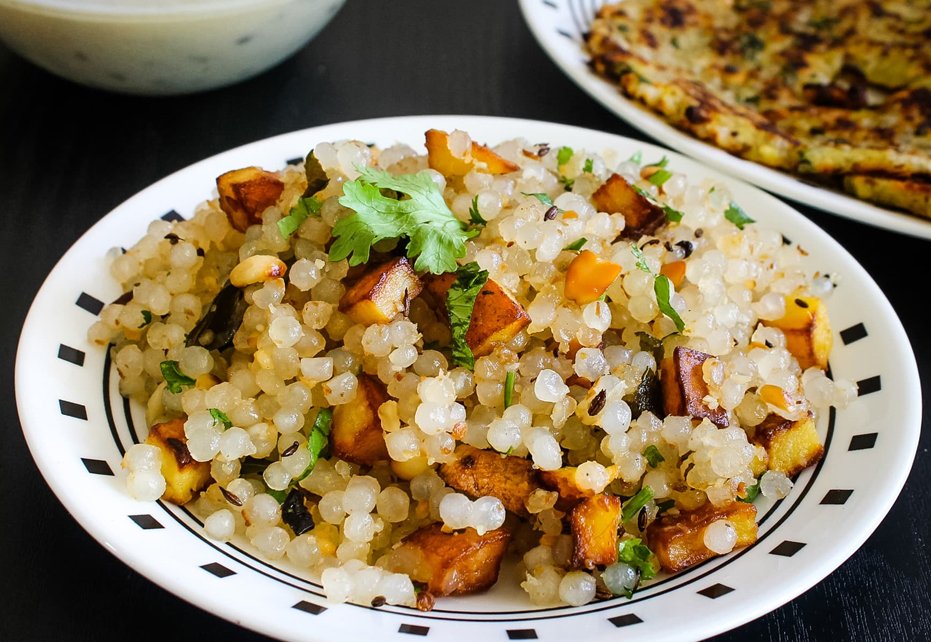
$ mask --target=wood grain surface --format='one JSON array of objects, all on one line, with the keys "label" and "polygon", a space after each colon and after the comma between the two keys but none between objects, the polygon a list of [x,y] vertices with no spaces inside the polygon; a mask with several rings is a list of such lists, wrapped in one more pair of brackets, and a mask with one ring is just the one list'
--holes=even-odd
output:
[{"label": "wood grain surface", "polygon": [[[124,566],[78,526],[44,484],[27,451],[16,414],[13,392],[13,360],[19,332],[32,297],[60,256],[89,227],[119,203],[163,176],[230,147],[300,128],[361,118],[432,113],[488,114],[555,121],[644,138],[575,87],[542,52],[525,25],[515,3],[490,0],[463,2],[367,2],[351,0],[315,41],[275,69],[237,86],[185,97],[139,98],[91,90],[51,76],[0,46],[0,295],[0,318],[0,413],[0,492],[2,496],[0,547],[3,599],[0,603],[0,640],[192,639],[196,634],[217,641],[257,640],[261,637],[189,605]],[[931,640],[931,524],[927,509],[931,488],[928,434],[923,434],[910,478],[895,506],[868,542],[832,575],[786,606],[715,639],[789,641],[826,640]],[[931,244],[799,207],[845,246],[878,282],[898,312],[911,339],[923,378],[931,377],[928,258]]]}]

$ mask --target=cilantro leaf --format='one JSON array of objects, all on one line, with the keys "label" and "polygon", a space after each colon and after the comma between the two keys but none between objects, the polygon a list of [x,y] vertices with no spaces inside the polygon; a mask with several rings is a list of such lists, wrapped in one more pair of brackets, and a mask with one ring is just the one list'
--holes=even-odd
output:
[{"label": "cilantro leaf", "polygon": [[471,322],[472,314],[477,296],[488,280],[488,272],[480,269],[479,265],[474,261],[458,268],[456,272],[457,277],[447,293],[446,306],[452,333],[452,356],[455,363],[471,370],[474,368],[474,356],[465,338]]},{"label": "cilantro leaf", "polygon": [[232,427],[232,422],[227,415],[223,412],[216,408],[208,408],[209,412],[215,423],[222,424],[226,430]]},{"label": "cilantro leaf", "polygon": [[618,561],[623,562],[635,568],[640,574],[640,580],[649,580],[655,577],[657,572],[657,566],[655,556],[649,548],[644,544],[640,538],[629,538],[618,543]]},{"label": "cilantro leaf", "polygon": [[536,198],[538,200],[545,205],[549,206],[553,206],[553,201],[547,194],[543,193],[529,193],[523,192],[524,195]]},{"label": "cilantro leaf", "polygon": [[311,215],[318,215],[322,205],[316,198],[311,196],[306,198],[302,197],[298,201],[291,209],[288,215],[278,221],[277,225],[282,236],[286,239],[293,235],[304,221]]},{"label": "cilantro leaf", "polygon": [[636,260],[636,267],[642,271],[648,273],[652,273],[645,259],[644,255],[642,251],[637,244],[631,242],[631,253],[635,256]]},{"label": "cilantro leaf", "polygon": [[650,466],[654,468],[656,467],[665,460],[664,456],[660,452],[658,448],[654,445],[650,445],[644,450],[643,455],[647,460]]},{"label": "cilantro leaf", "polygon": [[193,386],[196,383],[194,379],[183,374],[179,369],[179,365],[178,361],[170,360],[160,362],[160,368],[167,385],[169,391],[176,394],[181,392],[184,388]]},{"label": "cilantro leaf", "polygon": [[482,217],[478,207],[478,194],[473,199],[469,212],[471,223],[474,225],[486,225],[487,221]]},{"label": "cilantro leaf", "polygon": [[627,161],[640,165],[643,159],[642,156],[642,151],[638,149]]},{"label": "cilantro leaf", "polygon": [[630,184],[634,191],[662,209],[665,214],[668,221],[677,223],[681,221],[683,217],[683,213],[680,211],[667,204],[658,202],[651,194],[636,184]]},{"label": "cilantro leaf", "polygon": [[313,470],[320,456],[327,446],[332,423],[332,408],[321,408],[319,411],[311,428],[306,446],[310,454],[310,460],[306,469],[295,480],[300,481],[307,477]]},{"label": "cilantro leaf", "polygon": [[659,162],[651,163],[644,166],[647,167],[653,167],[664,168],[669,164],[669,160],[664,154]]},{"label": "cilantro leaf", "polygon": [[560,147],[557,153],[557,162],[559,166],[566,164],[571,159],[574,154],[574,152],[572,148],[565,146]]},{"label": "cilantro leaf", "polygon": [[661,168],[648,177],[648,181],[653,184],[659,187],[669,180],[672,176],[672,172],[665,169]]},{"label": "cilantro leaf", "polygon": [[581,250],[583,246],[587,243],[587,238],[583,237],[579,239],[568,245],[563,248],[563,251],[577,251]]},{"label": "cilantro leaf", "polygon": [[593,169],[593,159],[589,158],[587,158],[584,163],[583,168],[583,172],[590,173],[592,173]]},{"label": "cilantro leaf", "polygon": [[[355,211],[353,214],[338,221],[332,232],[335,239],[330,250],[330,260],[337,261],[348,257],[350,265],[359,265],[368,261],[372,245],[383,239],[408,238],[407,252],[408,258],[416,258],[415,269],[438,274],[454,271],[457,267],[456,260],[466,254],[465,241],[478,231],[467,231],[463,223],[456,219],[446,204],[442,194],[427,171],[396,176],[377,168],[366,167],[360,169],[360,178],[344,184],[340,204]],[[406,199],[395,199],[382,194],[381,189],[387,189],[407,195]]]},{"label": "cilantro leaf", "polygon": [[512,405],[513,394],[516,376],[514,370],[510,370],[506,373],[504,392],[504,399],[503,401],[505,409]]},{"label": "cilantro leaf", "polygon": [[633,496],[622,504],[621,516],[623,522],[627,522],[637,516],[640,511],[654,496],[654,492],[650,486],[645,486]]},{"label": "cilantro leaf", "polygon": [[143,323],[137,327],[140,329],[143,328],[152,323],[153,319],[152,312],[148,310],[142,310],[141,314],[143,318]]},{"label": "cilantro leaf", "polygon": [[287,497],[288,493],[288,489],[282,490],[278,490],[272,489],[266,485],[266,493],[274,498],[279,504],[283,504]]},{"label": "cilantro leaf", "polygon": [[752,503],[760,493],[760,485],[758,481],[757,483],[751,486],[745,488],[745,497],[738,497],[737,500],[747,503]]},{"label": "cilantro leaf", "polygon": [[668,317],[673,320],[679,332],[684,330],[685,324],[677,312],[672,306],[670,302],[671,289],[671,283],[665,275],[659,274],[654,281],[654,290],[658,306],[661,312]]},{"label": "cilantro leaf", "polygon": [[756,222],[737,204],[732,201],[724,213],[726,219],[736,225],[738,229],[743,230],[745,225]]}]

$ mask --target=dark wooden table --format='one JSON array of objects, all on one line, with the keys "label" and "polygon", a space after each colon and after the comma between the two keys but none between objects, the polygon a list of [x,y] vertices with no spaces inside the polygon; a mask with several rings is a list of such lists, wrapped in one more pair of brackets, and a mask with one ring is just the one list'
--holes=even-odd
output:
[{"label": "dark wooden table", "polygon": [[[468,114],[513,116],[566,123],[644,138],[576,88],[543,53],[531,36],[515,3],[491,0],[451,3],[426,0],[385,3],[351,1],[315,41],[277,68],[237,86],[187,97],[151,98],[121,96],[81,87],[51,76],[0,47],[0,261],[2,386],[0,445],[0,565],[3,593],[0,609],[0,640],[42,640],[155,639],[191,639],[198,634],[230,642],[261,637],[191,606],[126,567],[82,531],[52,494],[34,466],[22,436],[13,398],[13,364],[17,339],[31,299],[57,260],[86,229],[122,201],[163,176],[220,151],[269,136],[311,126],[370,117],[418,114]],[[783,607],[718,639],[725,640],[931,640],[931,523],[927,509],[931,486],[928,435],[923,435],[908,483],[892,510],[865,545],[824,581]],[[912,341],[922,376],[931,378],[931,334],[928,330],[928,261],[931,243],[799,207],[850,251],[874,277],[897,310]]]}]

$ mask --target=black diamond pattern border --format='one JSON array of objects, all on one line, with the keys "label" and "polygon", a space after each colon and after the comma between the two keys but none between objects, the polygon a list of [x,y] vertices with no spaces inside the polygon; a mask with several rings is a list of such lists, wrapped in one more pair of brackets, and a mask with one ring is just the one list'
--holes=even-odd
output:
[{"label": "black diamond pattern border", "polygon": [[806,544],[789,540],[786,540],[781,543],[772,550],[771,550],[769,554],[786,557],[791,557],[807,545]]},{"label": "black diamond pattern border", "polygon": [[64,344],[60,344],[58,354],[58,358],[71,363],[80,367],[84,366],[85,353],[82,351],[71,347]]},{"label": "black diamond pattern border", "polygon": [[840,331],[840,335],[842,342],[847,345],[869,336],[863,323],[859,323]]},{"label": "black diamond pattern border", "polygon": [[879,375],[870,377],[857,382],[858,392],[858,396],[864,396],[881,390],[881,378]]},{"label": "black diamond pattern border", "polygon": [[151,515],[145,514],[140,514],[138,515],[129,515],[129,518],[137,524],[141,528],[145,530],[162,529],[165,527]]},{"label": "black diamond pattern border", "polygon": [[716,599],[735,590],[735,589],[720,583],[717,583],[699,591],[698,592],[699,594],[712,599]]},{"label": "black diamond pattern border", "polygon": [[170,222],[174,222],[183,221],[186,219],[176,211],[172,209],[160,217],[161,219]]},{"label": "black diamond pattern border", "polygon": [[100,313],[104,306],[103,302],[84,292],[83,291],[75,302],[79,307],[96,316]]},{"label": "black diamond pattern border", "polygon": [[643,620],[633,613],[623,615],[614,617],[608,619],[614,626],[619,628],[641,623]]},{"label": "black diamond pattern border", "polygon": [[102,460],[86,458],[82,458],[82,462],[89,473],[99,475],[113,476],[114,474],[108,463],[106,461]]},{"label": "black diamond pattern border", "polygon": [[851,439],[848,450],[851,451],[872,449],[875,445],[879,433],[866,433],[862,434],[854,435]]},{"label": "black diamond pattern border", "polygon": [[61,414],[70,417],[87,421],[87,414],[86,407],[80,404],[60,399],[59,402],[60,410]]},{"label": "black diamond pattern border", "polygon": [[417,625],[405,624],[401,624],[398,630],[399,633],[403,633],[411,635],[420,636],[427,636],[429,632],[429,627]]},{"label": "black diamond pattern border", "polygon": [[296,158],[287,159],[285,162],[286,165],[288,165],[303,164],[305,160],[303,157],[294,157]]},{"label": "black diamond pattern border", "polygon": [[819,504],[826,505],[841,505],[845,504],[853,492],[853,490],[847,489],[831,489],[824,497]]},{"label": "black diamond pattern border", "polygon": [[326,607],[302,600],[292,606],[291,608],[314,615],[319,615],[328,609]]},{"label": "black diamond pattern border", "polygon": [[218,563],[215,562],[199,566],[204,570],[219,578],[225,578],[236,574],[236,572]]},{"label": "black diamond pattern border", "polygon": [[513,640],[521,640],[538,639],[535,629],[516,629],[514,630],[507,630],[508,639]]}]

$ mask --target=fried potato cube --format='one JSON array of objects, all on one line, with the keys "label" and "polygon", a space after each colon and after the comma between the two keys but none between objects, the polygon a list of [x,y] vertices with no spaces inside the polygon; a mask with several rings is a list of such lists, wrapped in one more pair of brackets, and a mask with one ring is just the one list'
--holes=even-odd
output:
[{"label": "fried potato cube", "polygon": [[216,178],[220,209],[225,212],[232,226],[243,233],[252,224],[261,223],[261,214],[270,206],[274,205],[284,190],[284,184],[275,173],[253,166],[227,172]]},{"label": "fried potato cube", "polygon": [[556,506],[559,510],[568,510],[581,501],[594,496],[594,491],[580,488],[577,484],[575,478],[577,468],[568,466],[557,470],[547,471],[540,470],[537,474],[541,485],[549,490],[558,492],[559,497]]},{"label": "fried potato cube", "polygon": [[[521,305],[492,279],[488,279],[476,298],[469,327],[464,338],[476,358],[492,352],[495,344],[509,341],[531,322],[529,316]],[[429,278],[426,288],[442,306],[445,314],[445,303],[448,291],[457,278],[453,272]]]},{"label": "fried potato cube", "polygon": [[361,373],[358,378],[358,388],[356,398],[349,403],[339,405],[334,408],[330,438],[330,444],[333,454],[341,459],[358,464],[369,465],[389,459],[378,409],[389,397],[383,384],[378,379]]},{"label": "fried potato cube", "polygon": [[721,427],[726,427],[728,423],[727,414],[723,407],[710,408],[703,399],[709,394],[709,388],[703,378],[702,365],[711,355],[678,345],[674,350],[672,357],[664,359],[660,365],[660,379],[663,397],[664,410],[667,415],[689,415],[697,419],[706,418]]},{"label": "fried potato cube", "polygon": [[625,238],[637,240],[644,235],[651,234],[666,222],[666,215],[662,208],[652,202],[633,188],[621,175],[614,173],[592,194],[592,201],[598,210],[609,213],[622,213],[627,224],[621,234]]},{"label": "fried potato cube", "polygon": [[[496,583],[503,558],[511,538],[511,532],[503,527],[480,535],[472,528],[450,533],[443,532],[441,524],[433,524],[421,528],[403,539],[401,545],[390,554],[388,568],[400,572],[408,572],[414,581],[425,583],[429,592],[435,596],[462,595],[485,591]],[[394,560],[404,560],[400,566]]]},{"label": "fried potato cube", "polygon": [[510,173],[518,170],[519,166],[499,155],[486,146],[477,143],[473,141],[470,147],[461,155],[454,153],[449,144],[449,134],[443,130],[430,129],[425,132],[425,143],[428,153],[428,166],[446,176],[463,176],[473,170],[496,175]]},{"label": "fried potato cube", "polygon": [[519,457],[502,455],[496,452],[480,449],[464,444],[458,447],[455,452],[456,460],[439,466],[438,473],[448,485],[468,495],[474,499],[483,496],[493,496],[499,498],[507,510],[522,516],[529,516],[525,502],[530,495],[540,487],[531,460]]},{"label": "fried potato cube", "polygon": [[573,544],[571,562],[572,568],[587,569],[609,565],[617,561],[618,553],[618,532],[621,514],[621,500],[616,496],[601,493],[588,498],[577,504],[568,514]]},{"label": "fried potato cube", "polygon": [[824,447],[817,433],[814,420],[810,415],[795,421],[786,419],[774,413],[766,417],[757,427],[750,442],[762,446],[766,451],[768,456],[767,469],[781,472],[791,477],[820,460],[824,453]]},{"label": "fried potato cube", "polygon": [[145,443],[159,448],[162,452],[161,473],[166,481],[166,489],[161,499],[180,505],[185,504],[208,485],[211,479],[209,462],[197,462],[191,456],[186,444],[184,429],[185,418],[178,418],[170,421],[153,425],[150,429]]},{"label": "fried potato cube", "polygon": [[357,323],[368,325],[379,323],[389,323],[398,313],[406,313],[410,301],[421,293],[423,285],[407,258],[401,257],[366,270],[347,290],[340,301],[339,309]]},{"label": "fried potato cube", "polygon": [[648,545],[657,557],[663,570],[673,573],[681,571],[718,555],[705,546],[703,541],[705,529],[711,524],[719,520],[726,520],[732,524],[737,534],[736,548],[744,547],[754,543],[757,538],[756,508],[752,503],[734,502],[721,507],[716,507],[709,502],[697,509],[689,511],[680,511],[677,515],[663,514],[647,528],[646,535]]},{"label": "fried potato cube", "polygon": [[619,264],[605,260],[589,250],[582,250],[572,261],[567,268],[564,292],[566,298],[572,300],[581,305],[593,302],[603,295],[620,274],[622,269]]},{"label": "fried potato cube", "polygon": [[785,300],[786,310],[784,316],[774,321],[765,321],[763,324],[781,329],[786,339],[786,348],[797,359],[802,370],[813,366],[826,370],[833,341],[833,337],[826,307],[819,297],[788,295]]}]

